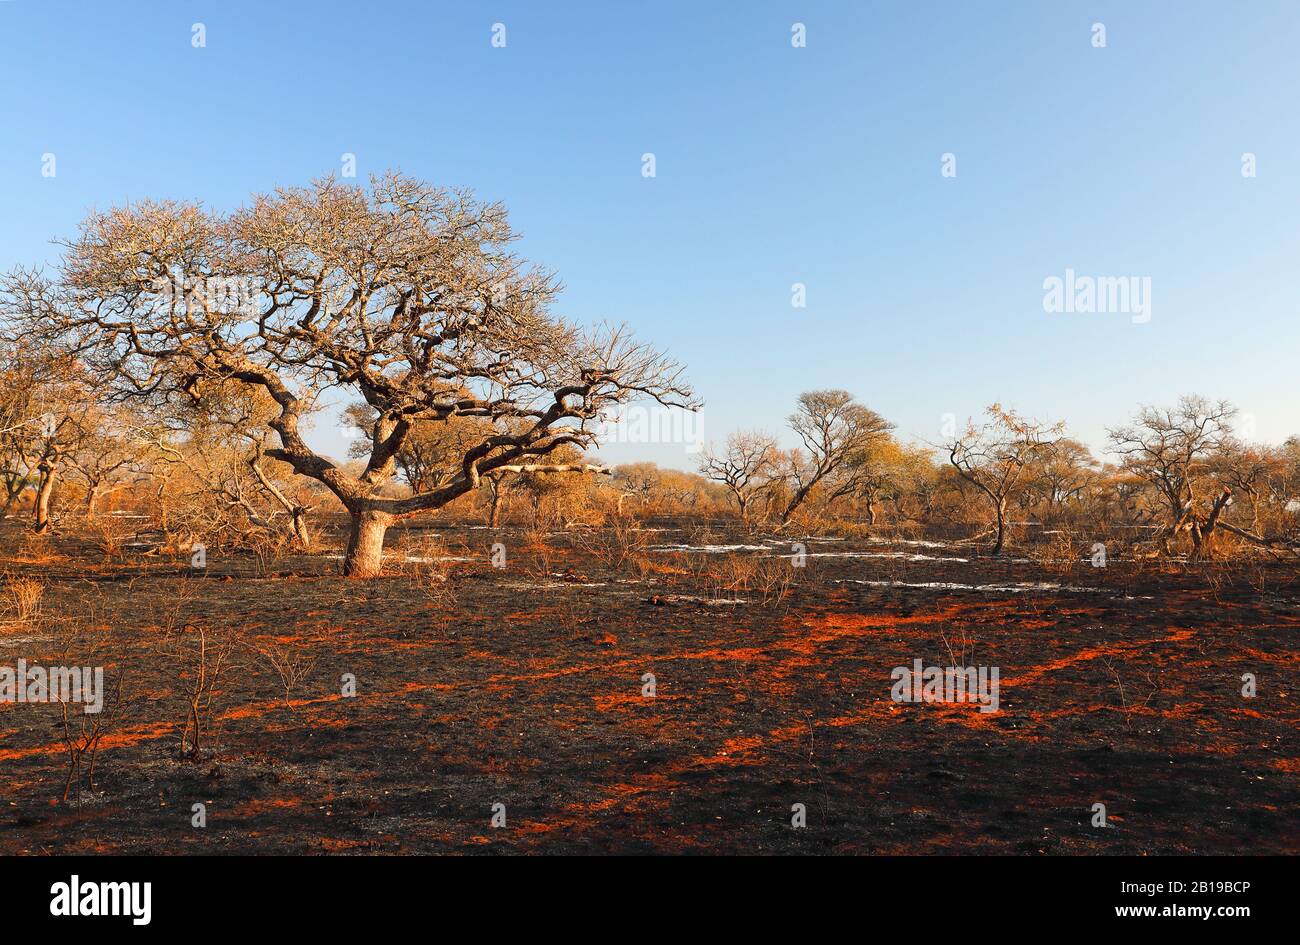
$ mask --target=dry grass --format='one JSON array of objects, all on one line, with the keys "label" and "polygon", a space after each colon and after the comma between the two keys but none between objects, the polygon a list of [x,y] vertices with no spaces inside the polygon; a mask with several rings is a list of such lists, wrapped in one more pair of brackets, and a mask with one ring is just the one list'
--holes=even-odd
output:
[{"label": "dry grass", "polygon": [[1072,535],[1064,530],[1050,536],[1048,540],[1033,546],[1027,556],[1049,574],[1057,576],[1066,576],[1072,573],[1085,556],[1084,549],[1078,545]]},{"label": "dry grass", "polygon": [[577,547],[589,554],[612,571],[619,572],[630,566],[644,577],[646,563],[640,560],[651,541],[650,533],[638,528],[634,519],[626,516],[611,517],[607,528],[584,530],[574,535],[574,542]]},{"label": "dry grass", "polygon": [[7,575],[4,579],[4,592],[3,609],[6,629],[27,630],[34,629],[40,622],[42,614],[42,603],[46,588],[45,583],[39,579],[21,576]]}]

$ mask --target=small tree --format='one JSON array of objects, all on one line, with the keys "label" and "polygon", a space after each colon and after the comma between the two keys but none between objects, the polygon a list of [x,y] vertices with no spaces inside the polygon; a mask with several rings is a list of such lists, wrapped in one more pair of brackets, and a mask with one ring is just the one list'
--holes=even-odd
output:
[{"label": "small tree", "polygon": [[78,424],[85,434],[78,446],[68,456],[68,464],[85,487],[84,511],[87,522],[94,519],[98,500],[147,479],[146,460],[139,442],[140,419],[120,405],[101,406],[96,404],[87,406]]},{"label": "small tree", "polygon": [[35,480],[32,529],[42,533],[51,527],[54,490],[70,459],[94,437],[94,390],[81,363],[56,345],[25,342],[8,345],[10,358],[0,410],[0,450],[4,453],[6,488],[5,511],[18,499],[30,481]]},{"label": "small tree", "polygon": [[1064,425],[1047,426],[1037,421],[1020,417],[1014,411],[1003,409],[1000,404],[994,404],[987,409],[988,421],[979,428],[970,422],[965,431],[946,444],[950,463],[961,477],[987,498],[993,515],[994,542],[990,549],[991,554],[1000,555],[1005,541],[1007,504],[1010,498],[1022,487],[1031,464],[1043,461],[1049,456]]},{"label": "small tree", "polygon": [[1174,408],[1143,407],[1130,426],[1107,430],[1113,451],[1122,457],[1124,469],[1151,486],[1158,494],[1165,510],[1165,525],[1155,537],[1166,551],[1172,538],[1184,533],[1192,540],[1194,558],[1210,553],[1213,534],[1232,497],[1232,489],[1213,475],[1214,460],[1232,446],[1231,421],[1236,411],[1227,401],[1212,402],[1200,396],[1183,396]]},{"label": "small tree", "polygon": [[703,454],[700,463],[700,471],[707,479],[721,483],[726,487],[730,499],[736,506],[741,523],[749,526],[751,505],[758,498],[769,491],[779,475],[779,454],[775,440],[769,436],[756,432],[742,432],[729,435],[724,453],[716,454],[710,449]]},{"label": "small tree", "polygon": [[848,496],[860,500],[865,507],[868,525],[876,526],[882,501],[892,500],[897,510],[903,492],[915,481],[922,465],[929,465],[927,454],[906,447],[891,436],[885,435],[852,454],[833,480],[832,496]]},{"label": "small tree", "polygon": [[1069,438],[1061,438],[1053,444],[1040,463],[1036,463],[1030,471],[1027,492],[1035,505],[1042,507],[1042,521],[1058,521],[1068,504],[1078,502],[1082,493],[1097,473],[1097,464],[1086,444]]},{"label": "small tree", "polygon": [[[786,525],[816,487],[846,464],[854,456],[869,448],[894,426],[865,406],[855,401],[851,394],[842,390],[810,391],[800,395],[796,412],[789,419],[789,424],[803,444],[805,455],[792,456],[787,466],[790,496],[781,516],[781,524]],[[832,498],[851,493],[852,487],[846,488],[842,486],[834,491]]]}]

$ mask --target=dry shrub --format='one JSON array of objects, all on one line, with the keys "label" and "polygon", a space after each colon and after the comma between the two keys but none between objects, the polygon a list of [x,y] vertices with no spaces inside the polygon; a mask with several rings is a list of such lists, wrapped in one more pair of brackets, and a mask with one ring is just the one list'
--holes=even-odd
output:
[{"label": "dry shrub", "polygon": [[87,714],[82,704],[58,699],[60,737],[63,744],[66,770],[61,797],[63,803],[74,802],[80,806],[83,786],[94,793],[96,771],[103,763],[100,751],[103,743],[129,719],[139,699],[127,686],[129,669],[133,665],[128,644],[121,635],[99,627],[103,619],[101,590],[97,589],[87,598],[84,611],[76,615],[65,615],[55,622],[55,654],[50,665],[88,669],[102,668],[104,675],[100,711]]},{"label": "dry shrub", "polygon": [[18,630],[26,630],[34,628],[40,621],[42,610],[42,602],[46,588],[45,583],[35,578],[21,576],[7,575],[4,580],[4,611],[7,627]]},{"label": "dry shrub", "polygon": [[686,544],[693,547],[716,545],[722,543],[720,536],[708,525],[696,525],[689,530]]},{"label": "dry shrub", "polygon": [[1050,536],[1049,540],[1035,546],[1029,553],[1029,558],[1045,571],[1051,574],[1064,576],[1071,574],[1084,557],[1083,550],[1069,533],[1062,531]]},{"label": "dry shrub", "polygon": [[[533,578],[543,581],[550,578],[554,572],[553,561],[555,550],[547,541],[544,532],[525,532],[525,547],[532,555],[532,563],[523,569],[524,573]],[[507,549],[508,556],[512,549]]]},{"label": "dry shrub", "polygon": [[66,804],[75,786],[77,790],[75,797],[79,805],[83,780],[89,791],[94,792],[96,766],[99,759],[99,750],[104,739],[119,727],[134,700],[127,695],[124,672],[119,662],[114,682],[101,694],[104,704],[99,712],[87,714],[81,705],[60,700],[62,739],[66,754],[67,771],[61,799]]},{"label": "dry shrub", "polygon": [[699,573],[708,592],[715,600],[741,593],[757,594],[765,606],[777,604],[784,600],[798,576],[790,558],[778,556],[765,556],[746,554],[721,556],[697,555],[702,567]]},{"label": "dry shrub", "polygon": [[282,534],[258,528],[241,536],[240,545],[252,556],[255,577],[266,578],[274,575],[288,550],[290,543],[289,538]]},{"label": "dry shrub", "polygon": [[179,755],[185,759],[197,759],[213,752],[217,735],[214,723],[216,716],[215,708],[228,692],[224,681],[232,669],[242,668],[237,661],[243,642],[238,630],[216,629],[201,625],[186,624],[162,636],[155,645],[155,655],[173,667],[176,674],[175,691],[180,698],[183,721],[179,728]]},{"label": "dry shrub", "polygon": [[51,537],[47,531],[39,533],[29,531],[25,534],[15,559],[25,563],[40,564],[48,563],[55,559]]},{"label": "dry shrub", "polygon": [[635,526],[634,520],[627,516],[617,516],[611,518],[604,528],[585,530],[575,534],[575,544],[612,571],[618,572],[631,565],[644,576],[649,563],[643,562],[638,565],[638,559],[643,558],[645,550],[651,542],[649,533]]},{"label": "dry shrub", "polygon": [[628,562],[633,573],[642,581],[646,581],[654,575],[663,571],[662,565],[654,560],[650,554],[634,553],[629,557]]},{"label": "dry shrub", "polygon": [[286,644],[269,643],[255,646],[254,651],[259,654],[280,680],[284,703],[288,703],[294,691],[310,676],[316,665],[316,658],[304,649]]},{"label": "dry shrub", "polygon": [[879,527],[867,525],[866,523],[843,520],[838,520],[830,524],[827,531],[830,536],[854,539],[861,539],[871,537],[883,530]]},{"label": "dry shrub", "polygon": [[712,590],[715,597],[721,597],[724,592],[742,592],[750,589],[758,572],[757,559],[751,556],[740,554],[717,555],[718,560],[709,570],[709,576],[712,581]]},{"label": "dry shrub", "polygon": [[450,562],[446,560],[450,553],[439,535],[425,535],[413,543],[405,555],[401,569],[404,576],[408,577],[423,598],[437,609],[454,607],[457,599],[451,576]]},{"label": "dry shrub", "polygon": [[756,565],[751,587],[760,597],[764,606],[774,606],[785,600],[797,578],[800,569],[794,567],[790,558],[778,557],[763,557],[755,559]]},{"label": "dry shrub", "polygon": [[134,537],[135,528],[118,517],[109,515],[96,519],[90,530],[93,544],[104,557],[111,560],[120,556],[128,540]]}]

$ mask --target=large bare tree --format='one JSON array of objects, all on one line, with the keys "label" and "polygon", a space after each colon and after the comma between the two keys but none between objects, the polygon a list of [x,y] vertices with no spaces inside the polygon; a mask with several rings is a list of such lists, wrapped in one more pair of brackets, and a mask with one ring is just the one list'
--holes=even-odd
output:
[{"label": "large bare tree", "polygon": [[[4,306],[31,333],[57,339],[117,378],[121,390],[203,398],[207,386],[232,381],[263,389],[278,406],[270,425],[280,442],[265,453],[331,489],[352,516],[343,572],[356,577],[380,573],[385,530],[397,519],[440,507],[479,486],[484,475],[511,468],[540,469],[539,459],[566,445],[593,445],[604,416],[616,405],[645,396],[670,407],[696,405],[677,365],[614,326],[585,330],[550,312],[560,285],[551,273],[523,262],[509,250],[516,236],[501,205],[389,172],[364,188],[330,180],[255,197],[248,207],[223,216],[189,203],[148,202],[89,216],[66,249],[57,279],[21,269],[5,279]],[[399,454],[417,422],[482,417],[493,427],[456,458],[454,477],[437,487],[403,496],[386,494]],[[350,392],[374,411],[365,466],[355,476],[309,446],[300,429],[301,417],[331,388]]]}]

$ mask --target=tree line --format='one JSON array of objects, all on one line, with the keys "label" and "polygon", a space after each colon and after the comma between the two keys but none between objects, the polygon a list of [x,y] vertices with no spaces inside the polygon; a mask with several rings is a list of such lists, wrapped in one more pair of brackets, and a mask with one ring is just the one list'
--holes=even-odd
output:
[{"label": "tree line", "polygon": [[[797,447],[782,450],[768,433],[740,431],[703,455],[696,474],[636,464],[611,470],[589,460],[607,416],[636,399],[687,410],[700,406],[679,365],[617,324],[585,328],[554,314],[559,279],[511,251],[517,237],[501,205],[390,172],[361,187],[325,178],[306,188],[280,188],[226,214],[181,201],[148,201],[87,216],[52,270],[17,267],[0,278],[0,352],[6,365],[0,405],[0,461],[5,515],[12,515],[29,492],[32,529],[51,529],[58,495],[76,493],[87,522],[109,498],[126,493],[170,542],[276,540],[309,550],[321,511],[342,510],[349,521],[343,571],[358,578],[380,573],[385,532],[400,519],[446,508],[480,511],[491,526],[526,506],[535,524],[550,515],[567,522],[647,514],[732,515],[744,527],[786,529],[831,519],[871,527],[986,530],[991,554],[1001,553],[1019,522],[1089,528],[1095,535],[1127,527],[1163,553],[1183,544],[1196,557],[1212,554],[1221,536],[1277,551],[1295,550],[1300,447],[1295,438],[1276,448],[1243,442],[1233,433],[1233,407],[1190,395],[1168,409],[1147,408],[1109,434],[1114,463],[1102,464],[1063,430],[997,406],[941,444],[900,443],[891,423],[841,389],[801,394],[788,424]],[[344,417],[356,436],[347,459],[322,456],[303,435],[327,399],[341,392],[353,400]]]}]

